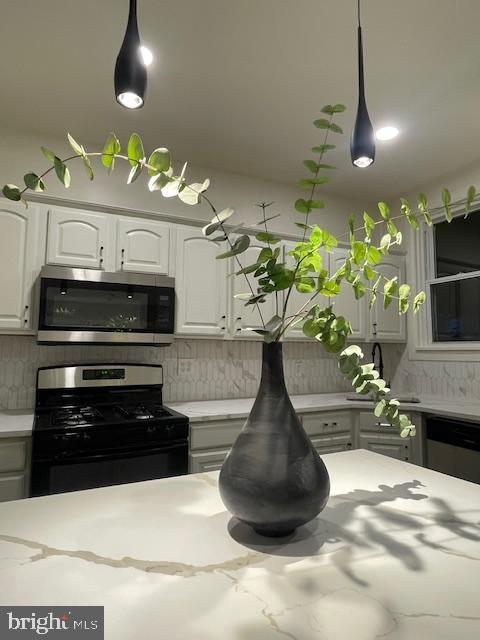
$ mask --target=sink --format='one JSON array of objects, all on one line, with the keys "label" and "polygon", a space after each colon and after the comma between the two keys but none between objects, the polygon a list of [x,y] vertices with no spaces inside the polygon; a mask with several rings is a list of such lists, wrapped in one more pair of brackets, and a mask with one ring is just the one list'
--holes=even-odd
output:
[{"label": "sink", "polygon": [[[396,398],[399,402],[404,403],[418,403],[421,401],[418,397],[411,395],[406,395],[391,393],[391,398]],[[355,393],[350,393],[346,395],[346,399],[350,401],[357,401],[372,402],[374,397],[370,394],[363,395]]]}]

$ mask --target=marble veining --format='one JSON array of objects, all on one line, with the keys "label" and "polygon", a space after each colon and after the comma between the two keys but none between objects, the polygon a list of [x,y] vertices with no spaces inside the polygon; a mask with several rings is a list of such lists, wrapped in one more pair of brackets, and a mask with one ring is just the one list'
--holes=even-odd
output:
[{"label": "marble veining", "polygon": [[480,636],[480,614],[478,603],[480,524],[480,488],[476,485],[366,451],[354,451],[323,456],[332,480],[332,497],[323,513],[287,540],[269,540],[256,535],[226,514],[218,494],[217,473],[201,474],[0,504],[0,590],[8,595],[8,604],[89,604],[105,606],[106,640],[153,640],[168,634],[169,640],[239,640],[289,638],[295,640],[376,640],[383,637],[392,640],[470,640]]}]

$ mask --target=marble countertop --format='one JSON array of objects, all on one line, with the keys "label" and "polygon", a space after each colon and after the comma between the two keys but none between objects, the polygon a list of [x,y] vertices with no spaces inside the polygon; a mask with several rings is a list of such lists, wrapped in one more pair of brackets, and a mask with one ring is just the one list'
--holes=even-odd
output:
[{"label": "marble countertop", "polygon": [[[249,398],[247,399],[213,400],[166,403],[169,407],[187,416],[191,422],[239,418],[247,418],[255,399]],[[470,420],[480,419],[480,400],[472,400],[433,396],[421,396],[419,403],[400,402],[402,410],[436,414]],[[325,410],[368,409],[373,409],[373,403],[361,400],[348,400],[345,392],[339,393],[329,393],[291,396],[293,406],[300,413],[305,413]],[[409,393],[405,397],[413,395]]]},{"label": "marble countertop", "polygon": [[8,411],[4,410],[0,411],[0,438],[30,436],[32,432],[34,416],[33,411],[28,409],[16,410]]},{"label": "marble countertop", "polygon": [[480,637],[478,586],[480,579],[480,486],[366,451],[360,450],[323,456],[332,480],[331,498],[323,513],[287,540],[261,538],[229,516],[219,498],[216,472],[91,490],[0,504],[0,589],[9,605],[47,606],[104,605],[107,640],[157,640],[163,636],[173,640],[274,640],[285,637],[294,640],[372,640],[385,637],[391,640],[469,640]]}]

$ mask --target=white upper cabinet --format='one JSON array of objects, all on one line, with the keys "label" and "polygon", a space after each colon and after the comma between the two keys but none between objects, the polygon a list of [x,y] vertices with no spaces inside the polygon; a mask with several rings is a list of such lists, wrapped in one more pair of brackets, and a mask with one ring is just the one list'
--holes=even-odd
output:
[{"label": "white upper cabinet", "polygon": [[[381,285],[376,303],[370,312],[369,323],[370,321],[369,336],[371,340],[398,342],[406,341],[406,319],[405,315],[400,316],[398,312],[398,304],[394,299],[386,310],[383,307],[383,295],[380,294],[384,287]],[[382,258],[382,263],[375,267],[385,278],[390,279],[397,277],[401,285],[405,280],[405,258],[401,256],[386,256]]]},{"label": "white upper cabinet", "polygon": [[53,208],[49,210],[47,252],[47,263],[76,267],[98,268],[113,269],[108,263],[112,256],[110,244],[115,223],[115,219],[111,215],[64,208]]},{"label": "white upper cabinet", "polygon": [[[290,316],[297,313],[313,294],[300,293],[293,287],[288,302],[286,317]],[[303,321],[297,325],[289,329],[285,334],[285,339],[290,340],[313,340],[305,336],[302,329]],[[283,243],[284,261],[288,267],[293,268],[294,261],[292,257],[286,254],[296,246],[297,242],[291,241],[286,241]],[[328,269],[328,254],[323,251],[319,251],[322,259],[322,268]],[[282,300],[284,300],[287,294],[285,290]],[[307,308],[311,306],[310,304]]]},{"label": "white upper cabinet", "polygon": [[[233,297],[237,294],[244,293],[251,293],[245,276],[238,276],[229,278],[231,286],[229,287],[230,295],[230,324],[229,322],[230,333],[235,337],[247,337],[250,339],[259,339],[260,335],[251,330],[263,328],[263,324],[260,316],[259,307],[265,324],[276,314],[275,294],[267,296],[266,301],[258,306],[254,305],[245,306],[245,301]],[[243,267],[254,263],[258,256],[260,250],[258,246],[249,248],[238,256]],[[247,279],[256,295],[257,289],[256,280],[252,274],[248,274]],[[231,272],[236,273],[240,268],[237,263],[233,258],[229,260]],[[283,299],[283,295],[281,291],[278,296],[280,305]]]},{"label": "white upper cabinet", "polygon": [[220,337],[225,336],[227,325],[226,293],[227,283],[227,260],[216,260],[216,256],[222,251],[218,246],[202,237],[200,227],[180,227],[176,228],[175,259],[175,286],[177,299],[176,306],[176,333],[181,334],[215,336]]},{"label": "white upper cabinet", "polygon": [[[368,306],[367,295],[356,301],[352,287],[344,280],[342,282],[339,295],[331,299],[333,306],[333,312],[338,316],[343,316],[350,322],[352,329],[351,339],[356,340],[365,340],[367,337],[367,322]],[[350,250],[342,248],[334,248],[330,254],[330,267],[329,271],[331,276],[342,266]]]},{"label": "white upper cabinet", "polygon": [[34,301],[33,291],[34,283],[44,259],[46,228],[45,213],[39,205],[30,204],[28,210],[22,205],[1,199],[0,207],[0,330],[17,329],[31,329],[33,325],[33,317],[32,308]]},{"label": "white upper cabinet", "polygon": [[139,218],[120,218],[118,222],[117,235],[117,270],[163,274],[169,274],[170,227],[166,224],[160,222],[143,220]]}]

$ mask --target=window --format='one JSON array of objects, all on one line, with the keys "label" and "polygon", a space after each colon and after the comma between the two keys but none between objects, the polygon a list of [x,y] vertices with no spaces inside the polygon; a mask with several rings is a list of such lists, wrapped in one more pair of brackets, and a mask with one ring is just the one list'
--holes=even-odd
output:
[{"label": "window", "polygon": [[433,251],[434,257],[431,277],[426,284],[429,289],[431,310],[431,337],[433,343],[450,342],[480,342],[480,215],[472,213],[466,220],[463,216],[456,217],[451,223],[443,222],[435,223],[433,231]]}]

